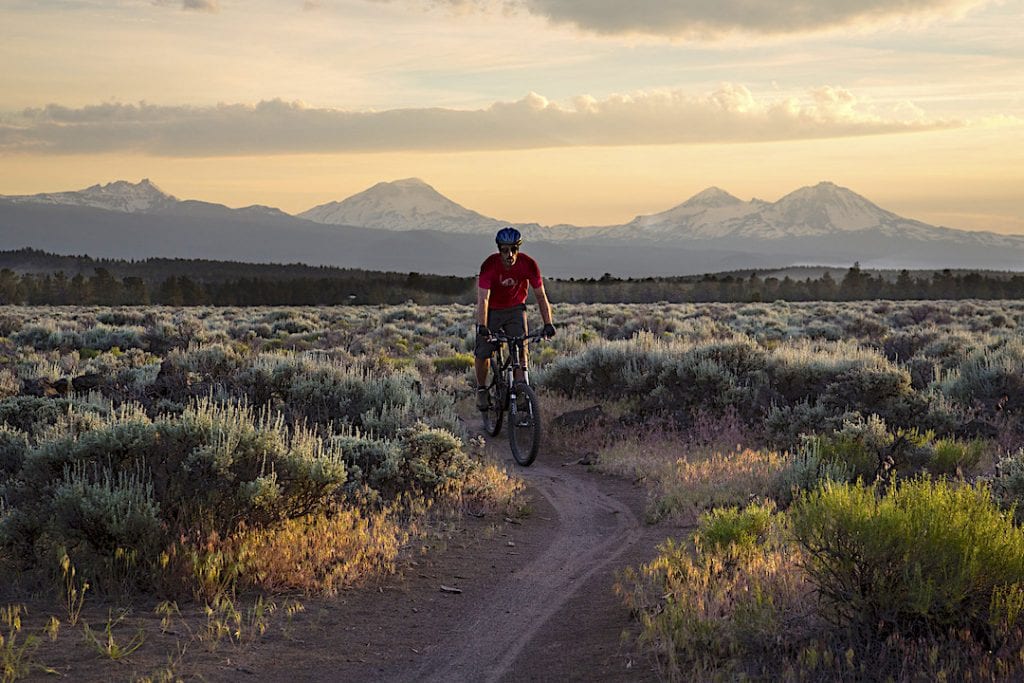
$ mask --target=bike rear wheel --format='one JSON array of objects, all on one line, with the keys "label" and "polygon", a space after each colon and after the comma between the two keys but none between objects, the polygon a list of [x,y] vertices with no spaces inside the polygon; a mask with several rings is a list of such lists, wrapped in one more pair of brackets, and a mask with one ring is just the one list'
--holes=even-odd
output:
[{"label": "bike rear wheel", "polygon": [[500,373],[500,355],[496,354],[489,358],[492,381],[489,387],[489,400],[490,406],[487,411],[482,411],[483,427],[490,436],[497,436],[501,431],[506,399],[506,386]]},{"label": "bike rear wheel", "polygon": [[509,403],[509,440],[512,454],[517,463],[523,466],[530,466],[538,454],[542,434],[541,417],[538,399],[532,387],[525,383],[516,383],[515,388],[516,399]]},{"label": "bike rear wheel", "polygon": [[502,425],[504,413],[503,407],[504,397],[504,388],[502,383],[496,382],[489,387],[490,406],[487,411],[482,411],[483,426],[486,432],[491,436],[496,436],[500,433]]}]

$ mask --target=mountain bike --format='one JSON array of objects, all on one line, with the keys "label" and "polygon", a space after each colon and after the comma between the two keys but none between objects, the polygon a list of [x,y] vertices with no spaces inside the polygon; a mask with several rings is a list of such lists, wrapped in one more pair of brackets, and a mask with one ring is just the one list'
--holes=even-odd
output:
[{"label": "mountain bike", "polygon": [[[508,432],[510,448],[515,461],[522,466],[529,466],[535,459],[539,449],[542,434],[541,417],[538,399],[534,390],[529,384],[528,373],[522,364],[524,342],[540,341],[544,338],[541,332],[522,336],[507,336],[501,333],[493,333],[487,340],[498,345],[489,360],[491,375],[488,391],[490,406],[488,410],[482,411],[483,425],[489,435],[496,436],[500,433],[505,413],[508,412]],[[522,370],[523,380],[515,381],[516,370]]]}]

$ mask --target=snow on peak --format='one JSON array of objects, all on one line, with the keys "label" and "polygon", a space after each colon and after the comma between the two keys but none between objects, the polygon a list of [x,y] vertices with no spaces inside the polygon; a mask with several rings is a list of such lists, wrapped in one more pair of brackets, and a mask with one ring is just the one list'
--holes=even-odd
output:
[{"label": "snow on peak", "polygon": [[882,209],[859,194],[830,182],[821,182],[816,185],[798,189],[775,202],[765,213],[766,220],[777,226],[788,226],[790,233],[815,234],[853,231],[879,227],[897,216]]},{"label": "snow on peak", "polygon": [[7,200],[17,203],[35,203],[87,207],[127,213],[143,213],[156,211],[167,207],[179,201],[174,197],[165,193],[147,178],[135,184],[121,180],[103,184],[97,184],[81,190],[6,197]]},{"label": "snow on peak", "polygon": [[712,186],[702,191],[688,199],[683,205],[688,206],[719,207],[744,203],[739,199],[726,191],[714,186]]},{"label": "snow on peak", "polygon": [[418,178],[408,178],[389,182],[381,182],[340,202],[336,201],[320,205],[298,215],[303,218],[320,223],[357,226],[391,230],[435,230],[449,232],[489,232],[502,223],[465,208],[449,199]]},{"label": "snow on peak", "polygon": [[718,187],[709,187],[679,205],[661,213],[637,217],[628,225],[640,229],[642,234],[663,238],[671,236],[709,238],[722,236],[729,221],[742,217],[756,210],[758,205],[743,201]]}]

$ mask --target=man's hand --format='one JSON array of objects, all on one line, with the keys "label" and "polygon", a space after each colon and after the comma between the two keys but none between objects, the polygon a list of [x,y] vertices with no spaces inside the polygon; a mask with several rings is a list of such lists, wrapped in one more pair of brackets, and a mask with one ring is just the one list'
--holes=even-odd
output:
[{"label": "man's hand", "polygon": [[544,337],[549,339],[554,337],[556,334],[556,329],[554,325],[550,323],[544,325],[543,331],[542,333]]},{"label": "man's hand", "polygon": [[486,325],[477,325],[476,332],[477,336],[483,338],[487,338],[491,336],[491,332]]}]

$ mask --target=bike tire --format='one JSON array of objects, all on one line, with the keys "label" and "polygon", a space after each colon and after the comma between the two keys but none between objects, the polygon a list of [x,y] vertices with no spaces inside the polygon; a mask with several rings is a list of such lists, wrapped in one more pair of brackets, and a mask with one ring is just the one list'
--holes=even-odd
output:
[{"label": "bike tire", "polygon": [[489,388],[490,406],[488,410],[481,412],[484,430],[491,436],[496,436],[500,433],[502,425],[504,413],[505,390],[502,381],[492,382]]},{"label": "bike tire", "polygon": [[542,435],[542,423],[539,402],[534,389],[524,382],[516,383],[515,389],[516,399],[510,402],[509,409],[509,424],[508,429],[510,446],[513,457],[518,464],[525,467],[531,465],[538,454]]}]

